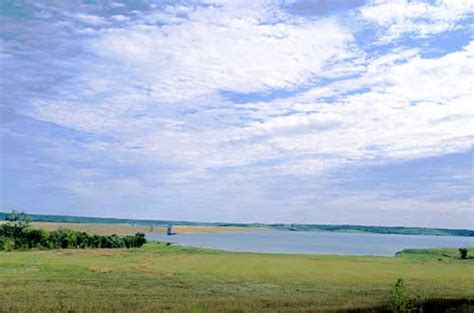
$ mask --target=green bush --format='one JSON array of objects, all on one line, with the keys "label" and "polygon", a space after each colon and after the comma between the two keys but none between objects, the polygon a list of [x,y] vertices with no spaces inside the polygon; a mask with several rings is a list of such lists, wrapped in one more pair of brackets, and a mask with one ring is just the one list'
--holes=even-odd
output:
[{"label": "green bush", "polygon": [[127,236],[121,237],[114,234],[109,236],[91,235],[85,232],[80,232],[62,228],[49,232],[44,230],[31,228],[29,224],[29,218],[23,213],[13,212],[6,217],[9,222],[0,225],[0,250],[9,251],[15,249],[31,249],[35,248],[46,249],[87,248],[137,248],[143,246],[146,242],[145,234],[141,233],[137,233],[133,236]]},{"label": "green bush", "polygon": [[4,237],[0,237],[0,251],[10,251],[14,249],[14,242],[12,239]]},{"label": "green bush", "polygon": [[47,239],[48,233],[44,230],[40,229],[36,229],[30,228],[29,227],[25,229],[25,235],[27,244],[29,249],[39,247],[46,247],[47,245]]},{"label": "green bush", "polygon": [[460,257],[463,259],[467,259],[468,253],[468,249],[466,248],[459,248],[458,251],[459,249]]},{"label": "green bush", "polygon": [[416,300],[411,297],[403,279],[399,278],[394,286],[390,292],[389,297],[389,308],[391,312],[396,313],[409,313],[418,311]]}]

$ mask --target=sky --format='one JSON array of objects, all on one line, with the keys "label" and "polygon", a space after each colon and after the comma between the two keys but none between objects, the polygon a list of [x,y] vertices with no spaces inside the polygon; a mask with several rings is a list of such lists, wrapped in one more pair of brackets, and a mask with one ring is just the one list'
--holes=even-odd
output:
[{"label": "sky", "polygon": [[473,163],[474,116],[472,95],[474,1],[464,0],[413,1],[311,0],[94,1],[90,0],[27,1],[1,0],[0,83],[0,148],[1,189],[0,211],[21,210],[30,213],[201,221],[387,225],[474,228]]}]

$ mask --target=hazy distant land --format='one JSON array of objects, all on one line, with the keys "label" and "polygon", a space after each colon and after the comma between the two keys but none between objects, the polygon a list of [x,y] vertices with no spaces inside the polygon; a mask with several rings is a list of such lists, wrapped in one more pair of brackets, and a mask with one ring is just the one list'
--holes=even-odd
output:
[{"label": "hazy distant land", "polygon": [[[48,229],[53,229],[63,225],[60,223],[68,223],[66,227],[77,230],[108,234],[109,233],[128,234],[136,232],[163,232],[166,225],[173,224],[175,231],[182,234],[189,233],[216,232],[233,232],[253,230],[278,230],[301,231],[356,232],[384,234],[421,235],[450,236],[474,236],[474,230],[466,229],[457,229],[414,227],[392,226],[376,226],[354,225],[347,224],[341,225],[309,224],[274,224],[252,223],[217,223],[159,220],[126,219],[116,218],[86,217],[62,215],[49,215],[29,214],[33,222],[37,222],[36,226]],[[4,220],[7,213],[0,212],[0,220]]]}]

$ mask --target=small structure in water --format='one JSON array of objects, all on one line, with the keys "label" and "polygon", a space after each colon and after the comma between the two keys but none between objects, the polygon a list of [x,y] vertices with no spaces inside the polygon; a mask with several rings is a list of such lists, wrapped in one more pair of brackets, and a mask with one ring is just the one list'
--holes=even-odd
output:
[{"label": "small structure in water", "polygon": [[176,235],[176,233],[174,233],[172,229],[173,225],[171,224],[169,224],[167,228],[167,234],[168,236],[172,235]]}]

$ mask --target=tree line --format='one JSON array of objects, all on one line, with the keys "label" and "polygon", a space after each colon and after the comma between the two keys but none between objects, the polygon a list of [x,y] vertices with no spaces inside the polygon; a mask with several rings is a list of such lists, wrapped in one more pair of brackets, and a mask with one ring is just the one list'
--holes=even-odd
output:
[{"label": "tree line", "polygon": [[141,233],[136,233],[135,235],[119,236],[115,234],[105,236],[76,231],[70,229],[62,228],[52,231],[48,231],[41,229],[32,228],[30,225],[30,219],[25,213],[12,211],[6,218],[7,222],[0,225],[0,251],[5,250],[7,251],[21,249],[31,249],[35,248],[44,249],[91,248],[137,248],[142,246],[146,243],[145,234]]}]

